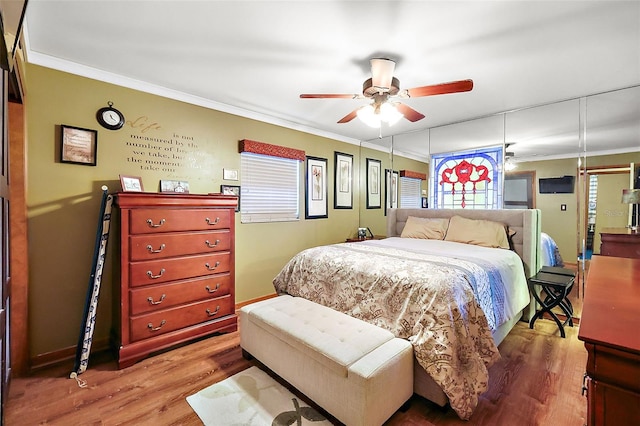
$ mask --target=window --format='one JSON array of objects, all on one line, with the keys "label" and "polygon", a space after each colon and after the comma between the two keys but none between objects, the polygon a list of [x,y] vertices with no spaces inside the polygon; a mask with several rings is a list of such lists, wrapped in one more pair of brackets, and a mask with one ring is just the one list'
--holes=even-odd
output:
[{"label": "window", "polygon": [[400,177],[400,208],[422,208],[421,199],[421,180],[413,178],[405,177]]},{"label": "window", "polygon": [[241,157],[241,174],[242,178],[241,195],[241,223],[293,221],[299,220],[300,168],[300,161],[292,159],[242,152]]},{"label": "window", "polygon": [[430,190],[430,200],[429,205],[436,208],[498,209],[503,207],[502,194],[502,172],[501,168],[503,152],[502,146],[473,150],[433,155],[430,162],[431,169],[429,186]]}]

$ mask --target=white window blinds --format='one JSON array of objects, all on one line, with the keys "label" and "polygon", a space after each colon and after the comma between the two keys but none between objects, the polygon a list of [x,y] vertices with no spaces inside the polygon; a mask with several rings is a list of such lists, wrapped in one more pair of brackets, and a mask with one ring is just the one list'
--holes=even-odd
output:
[{"label": "white window blinds", "polygon": [[405,177],[400,177],[400,208],[421,208],[422,205],[421,200],[421,180],[413,178]]},{"label": "white window blinds", "polygon": [[299,220],[300,168],[300,161],[291,159],[256,154],[245,152],[241,154],[241,174],[242,178],[241,195],[241,223],[292,221]]}]

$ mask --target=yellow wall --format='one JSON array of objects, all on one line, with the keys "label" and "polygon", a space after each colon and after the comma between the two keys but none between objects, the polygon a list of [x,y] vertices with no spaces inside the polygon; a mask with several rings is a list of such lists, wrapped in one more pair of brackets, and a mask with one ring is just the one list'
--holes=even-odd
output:
[{"label": "yellow wall", "polygon": [[[107,185],[112,193],[119,189],[118,174],[141,176],[146,191],[157,192],[160,179],[188,180],[191,193],[219,192],[220,184],[242,185],[242,181],[222,181],[222,168],[240,170],[239,139],[249,139],[306,150],[306,154],[328,159],[329,219],[304,220],[304,202],[300,202],[301,218],[298,222],[259,224],[242,224],[236,214],[236,302],[247,301],[273,292],[271,280],[294,254],[307,247],[338,242],[355,235],[357,226],[369,226],[376,235],[386,235],[385,209],[366,209],[365,180],[364,173],[366,157],[382,160],[382,168],[404,169],[428,173],[428,164],[396,156],[392,161],[389,154],[345,143],[236,116],[66,73],[27,64],[23,73],[28,148],[27,189],[29,248],[29,327],[31,356],[40,355],[76,346],[90,273],[102,184]],[[563,195],[536,195],[538,208],[543,209],[543,230],[555,238],[566,261],[575,262],[577,194]],[[98,130],[97,167],[60,163],[59,158],[61,124]],[[354,155],[354,209],[333,209],[333,170],[334,150]],[[114,258],[117,241],[115,228],[111,235],[96,324],[95,340],[107,339],[111,325],[112,286],[117,283]],[[518,170],[537,170],[537,178],[559,176],[577,168],[575,159],[521,164]],[[101,128],[95,120],[96,111],[109,101],[123,112],[127,120],[125,127],[115,132]],[[170,157],[161,161],[172,162],[171,154],[177,153],[177,142],[185,142],[178,166],[168,166],[172,171],[148,170],[140,166],[150,159],[149,151],[166,153]],[[629,163],[626,155],[604,159],[591,159],[588,165]],[[135,149],[129,144],[134,141],[145,143],[140,137],[151,138],[150,149]],[[561,203],[567,203],[567,212],[560,212]],[[640,162],[639,154],[630,161]],[[304,200],[304,184],[300,197]]]},{"label": "yellow wall", "polygon": [[[242,181],[223,181],[223,168],[240,170],[239,139],[250,139],[305,150],[307,154],[328,159],[329,219],[304,220],[304,202],[300,203],[301,219],[297,222],[258,224],[242,224],[236,213],[236,301],[240,302],[273,293],[271,280],[295,253],[310,246],[339,242],[354,235],[359,223],[359,181],[354,181],[354,209],[333,209],[333,172],[334,150],[354,155],[354,176],[358,176],[359,146],[300,132],[37,66],[27,65],[25,71],[25,98],[28,146],[28,207],[30,279],[29,296],[29,319],[31,354],[36,355],[75,346],[78,337],[91,266],[102,184],[107,184],[111,193],[119,190],[119,174],[141,176],[146,191],[158,192],[160,179],[188,180],[191,193],[219,192],[220,184],[242,185]],[[97,167],[59,162],[60,124],[98,130]],[[107,339],[111,325],[111,294],[117,272],[113,270],[116,243],[115,228],[111,234],[98,311],[95,339]],[[171,157],[176,151],[178,141],[184,141],[185,154],[178,167],[165,167],[174,171],[153,171],[143,169],[149,151],[165,153]],[[109,131],[99,126],[95,118],[96,111],[109,101],[126,116],[127,123],[121,130]],[[133,140],[154,145],[152,149],[134,149],[129,145]],[[384,233],[385,226],[376,224],[376,232]],[[377,220],[384,224],[384,215],[380,209]],[[383,160],[384,153],[374,152],[375,157]],[[301,182],[301,198],[304,199],[304,184]],[[188,142],[197,144],[197,148],[188,148]],[[150,142],[136,137],[154,138]]]},{"label": "yellow wall", "polygon": [[[566,159],[518,163],[517,171],[536,171],[535,189],[536,207],[542,211],[542,231],[550,235],[558,245],[563,261],[576,264],[578,252],[578,214],[585,214],[578,211],[578,200],[581,195],[586,201],[586,195],[581,194],[582,188],[576,177],[574,194],[540,194],[537,180],[541,178],[556,177],[567,175],[577,176],[578,168],[578,157],[571,159]],[[586,164],[587,168],[605,166],[624,165],[628,166],[632,162],[638,164],[640,160],[640,152],[587,157]],[[566,211],[561,210],[562,203],[567,205]]]}]

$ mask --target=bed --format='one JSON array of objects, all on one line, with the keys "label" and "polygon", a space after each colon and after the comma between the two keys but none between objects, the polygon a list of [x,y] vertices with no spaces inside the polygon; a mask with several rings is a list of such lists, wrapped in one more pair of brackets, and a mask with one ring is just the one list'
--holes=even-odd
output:
[{"label": "bed", "polygon": [[558,247],[555,241],[552,237],[547,234],[543,232],[541,235],[541,246],[542,266],[563,267],[564,263],[562,258]]},{"label": "bed", "polygon": [[[479,395],[488,387],[488,367],[499,358],[497,346],[521,317],[529,318],[533,308],[525,280],[540,269],[540,210],[389,209],[387,219],[387,239],[346,243],[310,248],[294,256],[273,280],[276,293],[303,297],[387,329],[412,343],[415,357],[414,392],[442,406],[449,403],[461,419],[469,419],[477,404]],[[420,219],[430,223],[443,222],[448,224],[476,221],[507,226],[511,248],[493,248],[435,238],[401,238],[408,220],[412,226]],[[443,232],[454,235],[456,227],[451,226]]]}]

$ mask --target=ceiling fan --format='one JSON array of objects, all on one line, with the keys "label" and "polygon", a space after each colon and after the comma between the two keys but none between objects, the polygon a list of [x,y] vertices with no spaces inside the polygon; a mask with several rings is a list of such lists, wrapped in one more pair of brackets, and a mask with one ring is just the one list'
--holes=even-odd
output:
[{"label": "ceiling fan", "polygon": [[357,116],[373,127],[379,127],[381,120],[392,124],[403,117],[410,121],[415,122],[424,118],[423,114],[403,103],[394,100],[398,98],[403,99],[469,91],[473,89],[473,81],[469,79],[400,90],[400,82],[393,74],[395,67],[395,61],[384,58],[374,58],[370,60],[372,77],[364,81],[362,94],[301,94],[299,98],[334,98],[363,99],[368,98],[374,100],[371,104],[355,109],[337,122],[346,123],[352,120]]}]

